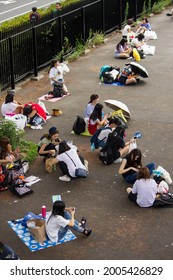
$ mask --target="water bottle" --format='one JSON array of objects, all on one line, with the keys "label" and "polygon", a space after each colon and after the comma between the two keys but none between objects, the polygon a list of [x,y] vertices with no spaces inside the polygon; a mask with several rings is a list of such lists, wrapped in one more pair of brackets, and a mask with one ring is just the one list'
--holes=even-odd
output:
[{"label": "water bottle", "polygon": [[94,151],[95,149],[95,144],[93,142],[91,145],[91,151]]},{"label": "water bottle", "polygon": [[43,219],[47,218],[46,217],[46,206],[44,204],[42,207],[42,211],[41,211]]}]

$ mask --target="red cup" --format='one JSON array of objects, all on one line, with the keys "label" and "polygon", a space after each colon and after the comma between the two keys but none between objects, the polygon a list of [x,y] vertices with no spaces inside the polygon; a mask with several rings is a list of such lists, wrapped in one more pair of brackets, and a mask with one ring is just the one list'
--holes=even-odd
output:
[{"label": "red cup", "polygon": [[41,211],[43,219],[44,218],[46,218],[46,206],[43,205],[42,207],[42,211]]}]

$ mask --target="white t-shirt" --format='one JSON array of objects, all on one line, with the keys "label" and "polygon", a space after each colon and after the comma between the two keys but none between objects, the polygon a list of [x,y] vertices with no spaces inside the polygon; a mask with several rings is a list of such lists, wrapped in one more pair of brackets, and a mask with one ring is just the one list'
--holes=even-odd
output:
[{"label": "white t-shirt", "polygon": [[65,228],[68,224],[70,221],[59,215],[54,216],[54,214],[49,220],[49,218],[51,214],[51,211],[50,213],[47,219],[46,218],[46,222],[45,229],[46,227],[46,232],[49,238],[52,242],[58,242],[58,233],[61,227]]},{"label": "white t-shirt", "polygon": [[57,159],[60,161],[64,161],[62,162],[66,163],[70,176],[75,178],[76,176],[75,177],[75,172],[77,168],[81,168],[86,170],[86,168],[82,163],[78,155],[76,150],[75,149],[71,149],[61,154],[57,155]]},{"label": "white t-shirt", "polygon": [[131,30],[131,26],[130,25],[126,25],[123,30],[122,35],[123,36],[127,36],[128,32]]},{"label": "white t-shirt", "polygon": [[13,102],[9,102],[11,103],[3,103],[1,107],[1,112],[4,117],[6,114],[16,114],[14,112],[18,106],[18,104]]},{"label": "white t-shirt", "polygon": [[157,191],[157,184],[155,180],[153,179],[138,179],[140,180],[136,180],[133,186],[132,192],[133,194],[137,194],[137,204],[141,207],[148,207],[152,206],[154,201],[156,197]]},{"label": "white t-shirt", "polygon": [[96,106],[91,103],[88,103],[84,111],[84,118],[89,118],[93,111],[95,107]]},{"label": "white t-shirt", "polygon": [[56,67],[52,67],[50,70],[49,75],[50,82],[52,86],[54,82],[52,79],[53,78],[55,78],[57,82],[60,78],[61,79],[63,80],[63,73],[64,71],[62,66],[60,65],[58,65],[56,69]]},{"label": "white t-shirt", "polygon": [[109,128],[107,128],[102,130],[98,136],[98,140],[102,141],[102,140],[106,143],[109,133],[113,132],[112,131],[112,130],[109,126],[109,125],[104,126]]}]

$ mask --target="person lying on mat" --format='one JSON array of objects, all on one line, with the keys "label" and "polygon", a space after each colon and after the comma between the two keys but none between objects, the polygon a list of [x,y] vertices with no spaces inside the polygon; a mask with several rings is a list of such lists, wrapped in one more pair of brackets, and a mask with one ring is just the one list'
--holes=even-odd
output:
[{"label": "person lying on mat", "polygon": [[[119,174],[121,174],[126,182],[132,184],[137,180],[137,177],[139,172],[139,168],[143,167],[142,166],[142,154],[140,150],[136,148],[137,149],[133,149],[130,153],[129,152],[125,158],[123,158],[121,165],[119,169]],[[145,166],[149,169],[150,173],[151,176],[152,172],[152,171],[156,169],[155,163],[149,163],[149,164]]]},{"label": "person lying on mat", "polygon": [[7,115],[10,115],[21,114],[23,109],[24,105],[21,105],[23,104],[19,102],[14,99],[14,94],[12,93],[8,93],[5,98],[5,100],[2,105],[1,108],[1,112],[4,118],[6,114]]},{"label": "person lying on mat", "polygon": [[114,53],[115,58],[120,58],[124,59],[129,58],[132,52],[132,48],[128,46],[127,39],[123,38],[116,46]]},{"label": "person lying on mat", "polygon": [[41,126],[46,123],[46,119],[47,119],[46,113],[42,107],[37,103],[33,103],[31,102],[29,103],[24,105],[23,112],[24,115],[27,116],[28,120],[28,124],[30,124],[32,129],[39,129],[43,128]]},{"label": "person lying on mat", "polygon": [[156,198],[158,190],[156,181],[153,179],[151,179],[151,177],[149,169],[146,167],[140,167],[139,170],[137,177],[137,179],[134,184],[133,187],[134,188],[128,187],[127,190],[129,200],[136,202],[138,206],[143,207],[150,207],[154,205]]},{"label": "person lying on mat", "polygon": [[85,170],[87,174],[88,172],[87,170],[88,166],[88,162],[82,157],[78,155],[77,149],[69,146],[65,140],[64,140],[59,143],[59,153],[54,160],[54,161],[51,162],[51,165],[55,165],[55,164],[59,163],[59,166],[63,174],[63,176],[61,176],[60,175],[59,180],[68,182],[71,181],[71,178],[78,178],[76,175],[76,170],[79,169],[79,168]]},{"label": "person lying on mat", "polygon": [[90,116],[88,123],[88,130],[91,135],[95,135],[94,134],[97,130],[98,129],[102,126],[106,125],[108,122],[107,117],[108,117],[107,113],[102,119],[102,116],[103,112],[102,114],[103,105],[99,103],[98,102],[95,106],[95,107],[91,115]]},{"label": "person lying on mat", "polygon": [[59,145],[60,141],[59,136],[59,132],[56,127],[51,127],[48,134],[44,134],[41,138],[38,144],[38,153],[39,155],[44,157],[44,161],[50,156],[55,156],[56,153],[59,149]]},{"label": "person lying on mat", "polygon": [[80,222],[76,221],[75,218],[75,207],[71,207],[67,208],[64,202],[59,200],[56,200],[53,205],[52,210],[49,214],[48,219],[47,217],[45,227],[48,238],[54,243],[60,241],[65,235],[70,228],[71,231],[71,229],[81,233],[85,235],[85,236],[89,236],[91,234],[92,230],[85,227],[86,223],[86,218],[82,217]]},{"label": "person lying on mat", "polygon": [[125,66],[123,70],[120,73],[117,78],[117,81],[121,83],[126,85],[131,84],[135,84],[137,83],[139,74],[135,74],[133,73],[131,68],[130,65],[126,65],[128,66]]},{"label": "person lying on mat", "polygon": [[84,111],[84,117],[86,122],[88,122],[89,118],[93,111],[95,107],[95,106],[99,101],[99,95],[97,94],[93,94],[90,96],[90,100],[87,105]]},{"label": "person lying on mat", "polygon": [[49,71],[49,77],[52,88],[53,86],[53,91],[55,87],[56,89],[56,84],[58,87],[58,80],[61,80],[63,85],[63,90],[65,94],[69,94],[67,87],[65,84],[63,77],[64,71],[62,65],[55,59],[54,58],[51,62],[50,68]]}]

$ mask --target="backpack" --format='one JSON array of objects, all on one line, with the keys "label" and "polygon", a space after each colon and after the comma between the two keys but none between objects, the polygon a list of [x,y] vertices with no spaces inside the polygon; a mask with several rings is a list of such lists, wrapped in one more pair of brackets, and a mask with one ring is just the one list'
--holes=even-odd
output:
[{"label": "backpack", "polygon": [[77,119],[75,121],[73,125],[73,128],[72,128],[75,133],[75,134],[79,135],[84,132],[86,128],[86,124],[84,118],[81,116],[77,116]]},{"label": "backpack", "polygon": [[39,18],[38,13],[32,13],[30,16],[30,23],[37,23],[37,22]]},{"label": "backpack", "polygon": [[102,74],[103,80],[103,82],[109,84],[113,83],[114,79],[111,73],[109,72],[105,72]]},{"label": "backpack", "polygon": [[62,84],[58,84],[58,83],[54,85],[53,92],[52,93],[54,98],[62,97],[64,95],[63,86]]},{"label": "backpack", "polygon": [[172,207],[173,205],[173,194],[169,193],[165,193],[163,194],[159,194],[159,198],[156,199],[154,203],[154,205],[156,208],[159,207],[163,207],[167,206]]},{"label": "backpack", "polygon": [[99,148],[99,142],[103,141],[104,139],[104,138],[101,140],[98,139],[98,137],[101,131],[108,129],[111,131],[111,128],[109,127],[101,127],[103,128],[99,128],[94,134],[91,138],[90,141],[91,146],[93,147],[94,145],[94,149],[92,150],[97,149]]},{"label": "backpack", "polygon": [[112,150],[111,148],[109,149],[101,149],[99,154],[99,158],[105,165],[109,165],[113,163],[114,161]]},{"label": "backpack", "polygon": [[104,72],[108,72],[112,70],[112,67],[107,65],[105,65],[101,67],[99,77],[101,79],[103,75]]}]

